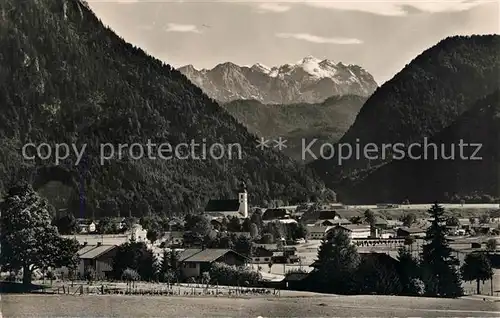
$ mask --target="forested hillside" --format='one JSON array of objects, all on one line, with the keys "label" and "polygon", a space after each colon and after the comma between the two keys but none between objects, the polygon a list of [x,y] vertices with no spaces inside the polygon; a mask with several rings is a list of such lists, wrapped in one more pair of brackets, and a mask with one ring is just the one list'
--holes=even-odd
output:
[{"label": "forested hillside", "polygon": [[[271,198],[292,202],[306,199],[312,195],[328,195],[322,183],[316,181],[314,175],[287,158],[271,150],[262,151],[255,148],[255,136],[251,134],[229,114],[177,71],[126,42],[104,26],[84,3],[76,0],[2,0],[0,4],[0,183],[2,190],[17,180],[29,180],[39,187],[51,180],[60,181],[75,188],[77,198],[82,197],[79,207],[77,199],[72,207],[81,209],[82,216],[117,215],[201,211],[209,198],[234,197],[233,191],[240,181],[246,181],[251,202],[260,203]],[[144,145],[149,141],[156,144],[168,142],[173,145],[191,141],[213,143],[240,143],[243,150],[243,160],[234,159],[180,160],[159,160],[125,158],[100,165],[99,145],[104,143],[121,144],[139,143]],[[86,157],[75,167],[75,156],[70,156],[57,167],[53,167],[53,161],[23,160],[20,149],[27,142],[50,143],[87,144]]]},{"label": "forested hillside", "polygon": [[[413,152],[414,157],[422,156],[421,160],[408,159],[400,161],[394,161],[378,169],[361,181],[350,183],[345,180],[342,188],[345,200],[359,202],[401,202],[405,199],[415,203],[436,201],[443,202],[459,202],[463,199],[467,202],[491,202],[500,199],[500,95],[499,90],[479,101],[468,111],[463,114],[457,121],[429,140],[428,145],[436,144],[437,148],[429,146],[426,154],[425,150],[416,148]],[[482,146],[464,146],[461,154],[459,146],[462,140],[463,144],[473,144]]]},{"label": "forested hillside", "polygon": [[[343,96],[333,96],[319,104],[312,104],[306,103],[282,105],[272,105],[264,104],[254,100],[239,100],[223,104],[225,109],[252,132],[259,136],[270,138],[282,137],[287,140],[287,147],[284,152],[293,158],[302,161],[301,154],[302,139],[306,139],[307,143],[314,139],[318,139],[317,146],[324,142],[337,142],[353,123],[360,109],[367,98],[353,95],[345,95]],[[317,148],[312,150],[317,152]]]},{"label": "forested hillside", "polygon": [[[483,35],[481,36],[458,36],[446,38],[418,56],[390,80],[379,87],[363,106],[354,123],[338,143],[359,144],[362,150],[367,143],[375,143],[380,148],[385,144],[402,143],[406,145],[415,142],[422,142],[424,137],[432,136],[451,124],[478,100],[491,93],[499,87],[500,61],[500,35]],[[337,186],[342,178],[361,180],[383,163],[390,161],[391,154],[384,159],[370,161],[363,156],[345,161],[340,168],[334,160],[318,160],[311,164],[330,186]]]}]

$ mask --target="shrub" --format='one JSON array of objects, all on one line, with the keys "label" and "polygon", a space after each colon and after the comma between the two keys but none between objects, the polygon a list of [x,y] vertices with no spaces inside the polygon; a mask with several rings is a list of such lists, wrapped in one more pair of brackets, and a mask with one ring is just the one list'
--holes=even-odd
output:
[{"label": "shrub", "polygon": [[212,283],[216,284],[232,286],[240,286],[245,285],[252,286],[256,286],[262,278],[261,273],[253,270],[247,267],[242,266],[238,267],[225,264],[221,263],[213,263],[209,273]]}]

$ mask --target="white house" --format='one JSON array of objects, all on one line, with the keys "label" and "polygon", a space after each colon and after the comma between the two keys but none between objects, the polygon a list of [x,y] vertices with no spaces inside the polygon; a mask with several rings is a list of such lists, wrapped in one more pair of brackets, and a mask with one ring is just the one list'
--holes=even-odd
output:
[{"label": "white house", "polygon": [[96,224],[94,221],[85,219],[80,219],[76,221],[80,230],[80,233],[84,234],[89,233],[94,233],[96,230]]},{"label": "white house", "polygon": [[308,233],[307,236],[308,240],[320,240],[324,239],[327,233],[330,229],[335,228],[332,226],[308,226],[307,229]]},{"label": "white house", "polygon": [[143,242],[147,241],[147,230],[143,229],[141,225],[139,224],[135,224],[132,228],[130,232],[130,240],[134,240],[140,242],[142,241]]},{"label": "white house", "polygon": [[[338,230],[344,231],[349,235],[350,239],[370,238],[372,236],[371,227],[368,225],[339,225],[334,228]],[[376,236],[376,232],[375,235],[373,236]]]}]

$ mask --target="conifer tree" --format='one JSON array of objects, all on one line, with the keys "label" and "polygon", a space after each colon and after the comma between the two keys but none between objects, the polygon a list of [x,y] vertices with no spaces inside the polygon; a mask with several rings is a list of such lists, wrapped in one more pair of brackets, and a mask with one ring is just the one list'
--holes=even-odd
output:
[{"label": "conifer tree", "polygon": [[445,236],[446,230],[446,220],[443,207],[436,203],[428,210],[433,219],[430,226],[427,230],[425,239],[427,243],[423,244],[422,259],[422,264],[424,277],[425,293],[429,296],[449,297],[454,298],[461,296],[463,292],[461,281],[458,269],[459,261],[452,254],[452,250],[449,245],[448,241]]},{"label": "conifer tree", "polygon": [[318,288],[325,292],[329,292],[346,294],[351,293],[355,290],[355,281],[354,277],[356,269],[360,262],[360,258],[355,246],[351,243],[347,234],[342,231],[333,231],[323,240],[318,251],[318,258],[315,264],[316,270],[314,274]]}]

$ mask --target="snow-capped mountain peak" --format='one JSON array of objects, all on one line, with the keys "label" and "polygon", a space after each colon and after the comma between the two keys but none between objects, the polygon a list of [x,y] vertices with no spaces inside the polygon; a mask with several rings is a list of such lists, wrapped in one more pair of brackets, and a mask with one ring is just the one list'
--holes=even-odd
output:
[{"label": "snow-capped mountain peak", "polygon": [[326,60],[321,60],[315,57],[311,56],[307,56],[300,61],[295,65],[296,68],[300,68],[310,75],[314,77],[319,79],[324,78],[333,78],[337,72],[335,65],[332,61]]},{"label": "snow-capped mountain peak", "polygon": [[256,71],[261,72],[267,74],[269,74],[271,72],[271,68],[264,65],[260,63],[256,63],[250,68]]},{"label": "snow-capped mountain peak", "polygon": [[260,63],[249,66],[239,66],[230,62],[221,63],[212,69],[198,71],[191,66],[178,68],[182,73],[211,97],[221,102],[226,102],[238,99],[256,99],[264,103],[273,104],[285,104],[303,102],[308,102],[312,103],[321,102],[334,95],[344,95],[349,94],[363,96],[368,96],[372,94],[378,85],[370,74],[359,66],[337,63],[327,59],[322,60],[313,56],[307,56],[295,63],[285,64],[270,67]]},{"label": "snow-capped mountain peak", "polygon": [[295,63],[297,65],[301,65],[311,63],[320,63],[321,61],[321,60],[311,55],[307,56]]}]

